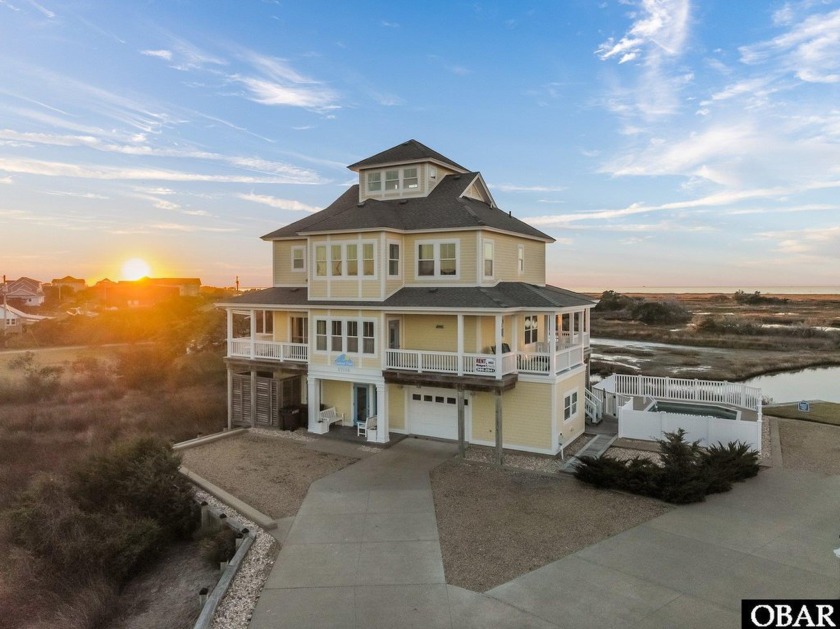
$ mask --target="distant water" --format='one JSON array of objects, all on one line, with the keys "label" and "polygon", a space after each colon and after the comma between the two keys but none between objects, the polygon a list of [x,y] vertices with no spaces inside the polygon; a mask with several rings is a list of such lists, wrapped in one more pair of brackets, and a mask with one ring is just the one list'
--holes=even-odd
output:
[{"label": "distant water", "polygon": [[840,403],[840,367],[822,367],[760,376],[745,380],[745,384],[762,388],[762,396],[771,397],[774,402],[793,402],[803,400],[820,400]]},{"label": "distant water", "polygon": [[634,286],[588,287],[572,287],[571,289],[579,292],[594,293],[601,293],[607,290],[614,290],[621,293],[715,293],[732,294],[739,290],[749,293],[760,292],[764,294],[793,294],[840,295],[840,285],[836,286]]}]

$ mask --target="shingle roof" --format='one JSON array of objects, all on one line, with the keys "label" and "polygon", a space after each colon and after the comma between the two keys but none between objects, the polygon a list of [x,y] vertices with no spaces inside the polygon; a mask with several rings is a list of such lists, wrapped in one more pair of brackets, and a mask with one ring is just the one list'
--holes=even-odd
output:
[{"label": "shingle roof", "polygon": [[493,228],[549,241],[553,238],[507,213],[484,202],[461,196],[477,176],[477,172],[445,176],[428,196],[384,201],[368,198],[360,205],[358,183],[349,189],[325,209],[263,236],[267,240],[292,237],[317,232],[389,228],[403,231],[468,228]]},{"label": "shingle roof", "polygon": [[452,160],[415,140],[412,139],[348,166],[349,169],[354,170],[387,164],[420,161],[431,159],[450,165],[460,170],[468,170]]},{"label": "shingle roof", "polygon": [[333,306],[387,308],[427,308],[431,310],[443,308],[473,308],[494,310],[512,308],[562,308],[594,305],[594,301],[586,296],[554,286],[540,286],[519,282],[501,282],[492,287],[408,287],[402,288],[383,302],[361,301],[351,301],[309,300],[307,287],[277,287],[246,293],[216,305],[293,306]]}]

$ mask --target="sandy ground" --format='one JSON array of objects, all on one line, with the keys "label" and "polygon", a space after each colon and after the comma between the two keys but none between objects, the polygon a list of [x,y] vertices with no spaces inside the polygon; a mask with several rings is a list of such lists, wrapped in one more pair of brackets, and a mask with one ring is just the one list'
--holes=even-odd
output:
[{"label": "sandy ground", "polygon": [[453,461],[442,464],[432,472],[432,484],[442,552],[447,583],[482,592],[601,540],[656,517],[673,508],[660,501],[594,489],[566,476],[551,476],[496,468],[486,465]]},{"label": "sandy ground", "polygon": [[795,420],[777,418],[781,445],[783,466],[787,469],[804,470],[833,475],[840,474],[840,427]]},{"label": "sandy ground", "polygon": [[219,571],[202,558],[197,541],[173,546],[166,554],[131,581],[121,594],[118,603],[119,611],[116,619],[108,625],[114,629],[148,629],[152,628],[187,629],[194,625],[200,612],[198,593],[203,586],[212,590],[219,578]]},{"label": "sandy ground", "polygon": [[224,489],[254,508],[275,518],[291,516],[296,514],[312,482],[337,471],[358,460],[350,457],[314,451],[306,448],[301,442],[247,433],[183,451],[183,465],[192,471]]}]

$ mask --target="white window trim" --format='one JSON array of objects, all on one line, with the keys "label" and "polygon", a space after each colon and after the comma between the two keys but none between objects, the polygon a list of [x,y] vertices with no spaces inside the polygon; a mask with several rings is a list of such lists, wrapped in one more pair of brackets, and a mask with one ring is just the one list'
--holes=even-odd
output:
[{"label": "white window trim", "polygon": [[525,250],[524,245],[520,244],[517,247],[517,271],[518,275],[523,275],[525,272]]},{"label": "white window trim", "polygon": [[[495,271],[496,267],[495,262],[495,242],[490,239],[483,239],[481,247],[481,272],[484,279],[489,279],[491,280],[495,278]],[[486,259],[484,250],[486,245],[490,245],[491,251],[491,261],[492,273],[487,276],[485,268]]]},{"label": "white window trim", "polygon": [[[425,170],[423,164],[417,163],[417,164],[379,169],[366,172],[364,178],[364,194],[367,196],[401,196],[406,193],[412,195],[420,192],[423,188],[423,179]],[[370,190],[371,176],[379,174],[379,190]],[[416,177],[407,177],[405,170],[416,169]],[[393,181],[397,181],[397,187],[393,189],[387,189],[386,184]],[[387,173],[397,171],[397,179],[387,179]],[[407,187],[406,180],[411,179],[416,180],[415,187]]]},{"label": "white window trim", "polygon": [[[565,392],[563,398],[563,418],[564,422],[571,421],[577,417],[580,409],[580,397],[578,388]],[[570,400],[574,395],[575,397],[573,405],[567,404],[567,400]],[[568,405],[570,408],[571,412],[568,418],[566,416],[566,410]]]},{"label": "white window trim", "polygon": [[[418,240],[414,242],[415,281],[421,282],[427,280],[438,281],[442,280],[445,281],[460,280],[461,270],[460,239],[437,239],[433,240]],[[440,275],[440,246],[444,244],[455,244],[455,251],[456,271],[454,275]],[[419,249],[421,245],[433,245],[434,274],[430,275],[419,275],[419,269],[420,260],[419,255]]]},{"label": "white window trim", "polygon": [[[531,345],[538,342],[539,334],[538,334],[540,318],[540,315],[525,315],[523,318],[523,345]],[[529,329],[536,332],[536,334],[530,336],[537,336],[532,340],[528,341],[528,332],[530,330],[526,327],[526,323],[529,319],[532,323],[532,327]]]},{"label": "white window trim", "polygon": [[[400,241],[392,240],[386,240],[386,261],[387,267],[386,272],[388,279],[398,279],[402,277],[402,271],[404,263],[403,246]],[[390,249],[391,245],[395,245],[399,248],[398,267],[398,273],[393,276],[390,272],[390,263],[392,259],[390,256]]]},{"label": "white window trim", "polygon": [[[319,243],[313,247],[313,256],[317,255],[317,249],[322,246],[326,247],[326,275],[317,275],[317,257],[314,263],[315,278],[325,279],[358,281],[359,280],[375,280],[379,278],[377,259],[377,241],[369,239],[357,239],[355,240],[331,240],[325,243]],[[348,275],[347,245],[357,245],[357,275]],[[364,275],[364,245],[369,245],[373,247],[373,275]],[[340,247],[342,267],[342,274],[333,274],[333,261],[332,253],[333,247]]]},{"label": "white window trim", "polygon": [[[307,268],[306,259],[306,246],[293,246],[291,249],[291,268],[292,272],[306,272]],[[302,252],[301,259],[303,264],[303,268],[295,268],[295,253],[298,251]]]},{"label": "white window trim", "polygon": [[[361,357],[373,357],[377,355],[378,344],[376,319],[370,318],[344,317],[319,317],[314,317],[313,334],[313,352],[321,355],[334,354],[348,354]],[[358,351],[352,352],[348,350],[348,324],[351,320],[357,324]],[[341,350],[332,350],[333,324],[336,320],[342,323]],[[326,328],[326,350],[317,350],[317,327],[319,321],[324,321]],[[370,323],[373,327],[373,352],[364,352],[364,342],[367,337],[364,336],[364,323]]]}]

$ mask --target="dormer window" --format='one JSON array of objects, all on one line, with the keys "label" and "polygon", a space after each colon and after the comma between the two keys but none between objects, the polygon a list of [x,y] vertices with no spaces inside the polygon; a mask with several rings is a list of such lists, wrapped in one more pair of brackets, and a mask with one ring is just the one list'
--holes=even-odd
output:
[{"label": "dormer window", "polygon": [[410,168],[403,169],[403,189],[414,189],[418,188],[419,182],[417,173],[418,169],[415,167]]},{"label": "dormer window", "polygon": [[367,174],[368,190],[370,192],[377,192],[381,191],[382,181],[381,182],[382,174],[379,172],[372,172]]},{"label": "dormer window", "polygon": [[385,191],[395,190],[399,189],[399,170],[389,170],[385,172]]}]

